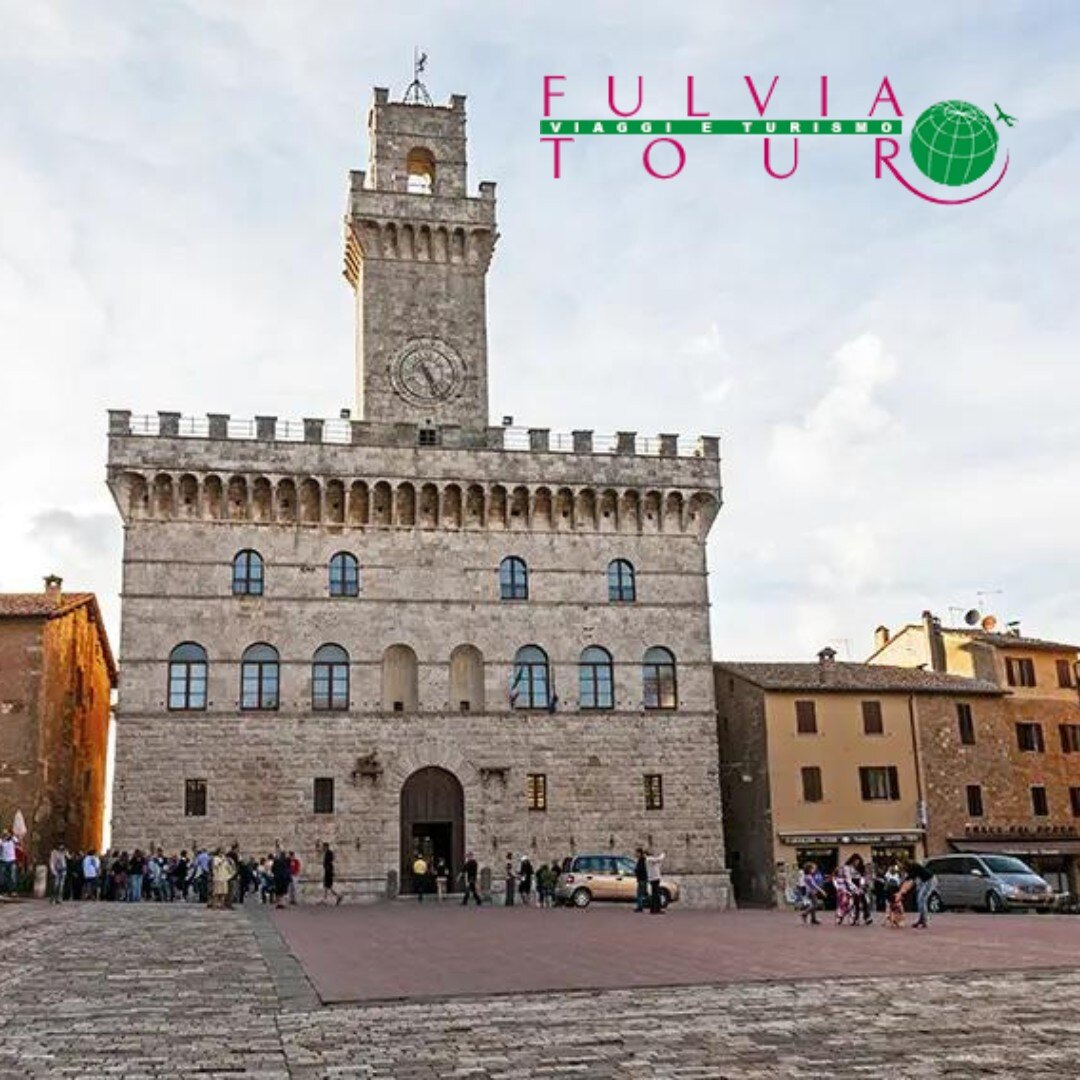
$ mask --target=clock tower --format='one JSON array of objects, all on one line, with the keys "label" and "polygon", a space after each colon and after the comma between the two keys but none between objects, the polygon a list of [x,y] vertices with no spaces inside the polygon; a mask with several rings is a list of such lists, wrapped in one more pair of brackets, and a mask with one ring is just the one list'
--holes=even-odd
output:
[{"label": "clock tower", "polygon": [[389,102],[387,89],[376,88],[368,114],[369,156],[367,172],[353,171],[345,223],[345,274],[356,294],[357,418],[376,424],[456,425],[473,430],[488,426],[486,314],[486,275],[496,238],[494,183],[480,183],[478,197],[468,196],[465,96],[454,95],[445,107],[419,101]]}]

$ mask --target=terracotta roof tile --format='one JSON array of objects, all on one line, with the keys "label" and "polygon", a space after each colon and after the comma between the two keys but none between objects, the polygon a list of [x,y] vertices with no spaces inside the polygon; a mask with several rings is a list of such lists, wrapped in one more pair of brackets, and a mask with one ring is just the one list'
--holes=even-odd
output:
[{"label": "terracotta roof tile", "polygon": [[61,595],[59,603],[44,593],[29,593],[0,594],[0,617],[53,617],[67,613],[93,600],[94,593],[65,593]]},{"label": "terracotta roof tile", "polygon": [[1020,648],[1080,652],[1080,646],[1006,633],[989,632],[979,629],[963,627],[961,628],[942,628],[943,633],[965,636],[1000,648]]},{"label": "terracotta roof tile", "polygon": [[1004,690],[990,681],[937,673],[915,668],[843,662],[733,662],[719,661],[714,665],[717,669],[731,673],[767,690],[819,692],[847,692],[852,691],[918,693],[941,693],[958,695],[1003,694]]}]

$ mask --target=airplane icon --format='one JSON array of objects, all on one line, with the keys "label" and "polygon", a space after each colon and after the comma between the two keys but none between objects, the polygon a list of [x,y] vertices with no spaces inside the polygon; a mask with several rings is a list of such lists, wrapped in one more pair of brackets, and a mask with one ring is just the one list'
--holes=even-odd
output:
[{"label": "airplane icon", "polygon": [[1011,127],[1017,122],[1017,118],[1006,113],[1002,110],[1001,106],[994,102],[997,113],[996,121],[1003,122],[1006,126]]}]

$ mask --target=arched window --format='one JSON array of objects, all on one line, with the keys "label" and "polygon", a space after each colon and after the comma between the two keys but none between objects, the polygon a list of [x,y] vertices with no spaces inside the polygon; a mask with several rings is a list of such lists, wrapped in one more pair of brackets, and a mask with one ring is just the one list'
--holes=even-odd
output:
[{"label": "arched window", "polygon": [[360,583],[358,559],[349,552],[339,552],[332,556],[329,563],[329,593],[331,597],[355,597],[359,595],[359,587]]},{"label": "arched window", "polygon": [[450,708],[463,712],[483,712],[485,703],[484,684],[484,664],[483,655],[477,647],[470,644],[461,644],[453,650],[450,657]]},{"label": "arched window", "polygon": [[241,669],[241,710],[270,710],[277,709],[279,704],[279,686],[280,668],[279,655],[276,649],[266,643],[260,643],[248,647],[243,653]]},{"label": "arched window", "polygon": [[314,652],[312,667],[312,708],[319,711],[332,710],[346,710],[349,706],[349,656],[345,649],[335,644],[324,644]]},{"label": "arched window", "polygon": [[675,709],[677,705],[676,671],[675,658],[668,649],[661,647],[651,647],[645,652],[643,660],[643,703],[645,709]]},{"label": "arched window", "polygon": [[408,193],[430,195],[434,193],[435,163],[434,155],[427,148],[417,147],[409,151],[406,159],[407,185],[406,189]]},{"label": "arched window", "polygon": [[539,647],[531,645],[519,649],[516,655],[510,689],[510,704],[513,709],[550,709],[554,700],[551,692],[548,655]]},{"label": "arched window", "polygon": [[523,600],[528,599],[528,570],[524,560],[515,556],[510,556],[503,559],[499,567],[500,599],[505,600]]},{"label": "arched window", "polygon": [[613,664],[611,655],[605,648],[591,645],[582,652],[579,663],[579,707],[585,710],[614,708],[613,675]]},{"label": "arched window", "polygon": [[609,602],[634,602],[636,598],[636,588],[634,567],[630,562],[624,559],[616,559],[609,564],[607,573]]},{"label": "arched window", "polygon": [[169,657],[168,684],[168,709],[176,711],[188,711],[205,710],[207,703],[208,660],[206,650],[196,643],[187,642],[174,647]]},{"label": "arched window", "polygon": [[264,564],[261,556],[253,550],[247,549],[238,552],[233,561],[232,588],[233,595],[244,595],[259,596],[263,595],[264,579]]},{"label": "arched window", "polygon": [[403,644],[393,644],[384,651],[382,669],[382,687],[383,709],[389,712],[404,712],[413,713],[418,710],[418,660],[415,652],[410,646]]}]

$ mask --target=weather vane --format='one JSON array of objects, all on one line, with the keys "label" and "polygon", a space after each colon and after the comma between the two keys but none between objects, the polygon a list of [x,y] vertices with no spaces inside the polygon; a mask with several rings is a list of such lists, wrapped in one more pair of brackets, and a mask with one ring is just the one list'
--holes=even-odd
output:
[{"label": "weather vane", "polygon": [[418,47],[414,47],[414,78],[407,88],[403,98],[404,103],[431,106],[433,103],[426,87],[420,78],[426,68],[427,60],[427,54],[420,51]]}]

